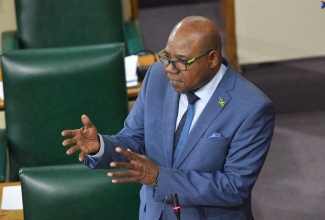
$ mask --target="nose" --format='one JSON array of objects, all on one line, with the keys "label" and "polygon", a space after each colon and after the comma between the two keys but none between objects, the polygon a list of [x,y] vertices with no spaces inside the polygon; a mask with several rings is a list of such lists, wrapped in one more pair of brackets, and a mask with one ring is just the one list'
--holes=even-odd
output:
[{"label": "nose", "polygon": [[176,68],[172,62],[170,62],[168,66],[165,67],[165,71],[169,73],[176,74],[178,74],[180,71]]}]

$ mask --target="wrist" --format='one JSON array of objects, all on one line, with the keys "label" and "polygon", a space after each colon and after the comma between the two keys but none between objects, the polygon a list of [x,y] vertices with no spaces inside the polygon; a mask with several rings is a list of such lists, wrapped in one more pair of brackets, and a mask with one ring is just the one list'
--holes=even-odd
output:
[{"label": "wrist", "polygon": [[101,156],[104,152],[104,143],[101,136],[98,133],[98,143],[97,141],[93,141],[96,142],[92,144],[92,149],[90,153],[87,154],[90,156]]}]

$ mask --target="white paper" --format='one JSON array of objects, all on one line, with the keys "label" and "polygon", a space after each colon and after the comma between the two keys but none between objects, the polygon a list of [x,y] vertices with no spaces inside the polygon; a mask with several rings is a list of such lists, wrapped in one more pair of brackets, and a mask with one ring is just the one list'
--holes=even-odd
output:
[{"label": "white paper", "polygon": [[130,87],[134,87],[139,85],[139,82],[137,81],[130,81],[132,82],[127,82],[127,87],[129,88]]},{"label": "white paper", "polygon": [[7,187],[3,187],[2,205],[1,208],[3,210],[22,210],[23,208],[22,199],[21,186],[9,186]]},{"label": "white paper", "polygon": [[0,97],[3,101],[4,99],[3,87],[3,83],[1,80],[0,83]]},{"label": "white paper", "polygon": [[127,87],[137,86],[139,84],[138,81],[137,73],[138,59],[138,55],[131,55],[126,57],[125,58],[125,65],[126,83]]}]

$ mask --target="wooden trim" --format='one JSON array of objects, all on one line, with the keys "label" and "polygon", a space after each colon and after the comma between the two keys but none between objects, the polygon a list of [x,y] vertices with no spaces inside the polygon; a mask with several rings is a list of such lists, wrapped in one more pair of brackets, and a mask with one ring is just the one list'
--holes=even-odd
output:
[{"label": "wooden trim", "polygon": [[237,54],[237,45],[236,41],[235,22],[235,11],[234,0],[220,0],[220,7],[222,35],[223,35],[223,52],[225,57],[227,57],[231,64],[235,69],[235,70],[239,71],[238,61]]},{"label": "wooden trim", "polygon": [[130,0],[131,4],[131,8],[132,12],[131,19],[136,20],[134,19],[138,19],[139,15],[138,8],[138,0]]}]

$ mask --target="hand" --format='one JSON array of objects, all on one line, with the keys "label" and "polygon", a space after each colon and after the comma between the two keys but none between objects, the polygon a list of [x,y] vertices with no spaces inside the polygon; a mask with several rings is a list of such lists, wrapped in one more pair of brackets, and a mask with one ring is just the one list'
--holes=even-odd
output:
[{"label": "hand", "polygon": [[79,161],[83,161],[86,154],[97,153],[99,150],[100,146],[98,138],[98,134],[97,130],[94,126],[87,115],[82,115],[81,119],[84,126],[80,129],[70,130],[66,130],[62,132],[62,136],[72,136],[72,138],[64,140],[62,144],[64,146],[68,146],[74,144],[74,146],[70,147],[66,152],[69,156],[79,150],[80,152],[79,157]]},{"label": "hand", "polygon": [[158,174],[159,168],[160,167],[147,157],[133,152],[129,149],[127,150],[117,147],[116,152],[124,156],[129,159],[130,163],[122,162],[111,162],[109,166],[116,168],[125,168],[128,170],[124,171],[110,172],[106,175],[114,177],[119,177],[121,178],[111,180],[115,183],[137,182],[142,184],[156,186],[156,178]]}]

